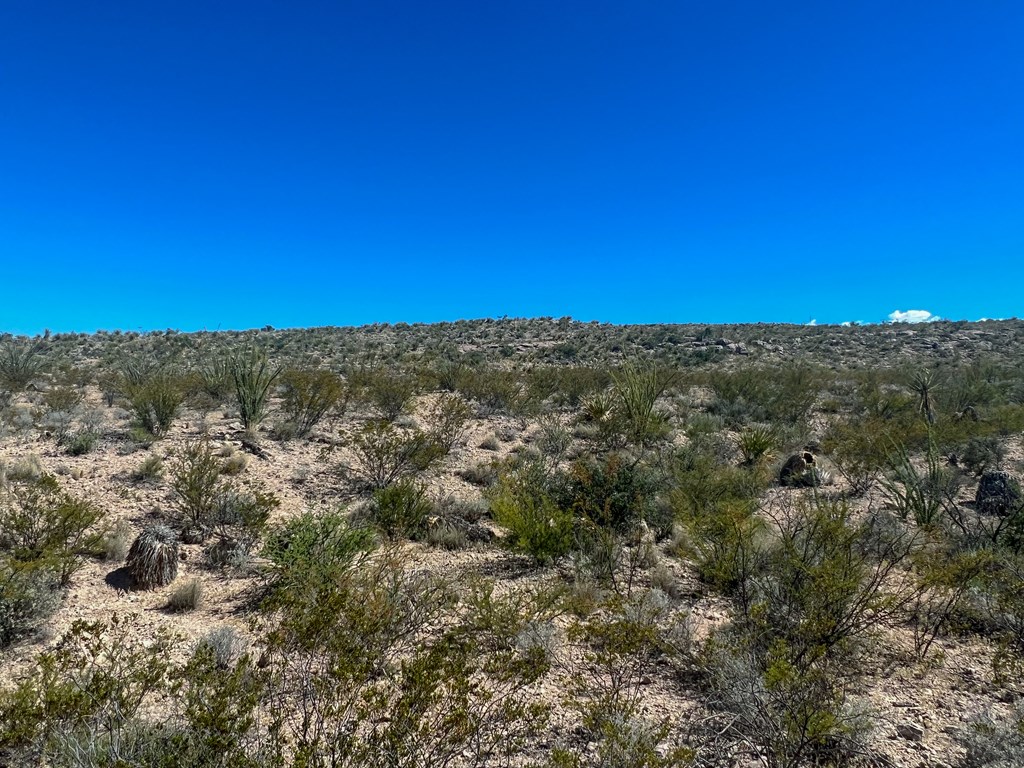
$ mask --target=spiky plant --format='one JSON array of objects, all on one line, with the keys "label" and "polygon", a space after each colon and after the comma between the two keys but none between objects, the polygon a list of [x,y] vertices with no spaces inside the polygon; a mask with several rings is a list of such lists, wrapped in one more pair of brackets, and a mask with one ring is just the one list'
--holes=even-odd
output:
[{"label": "spiky plant", "polygon": [[250,431],[260,423],[266,414],[267,403],[272,385],[281,372],[281,367],[271,367],[266,352],[253,347],[246,353],[241,354],[233,360],[231,369],[240,416],[244,430]]},{"label": "spiky plant", "polygon": [[919,399],[919,410],[921,414],[929,424],[934,424],[936,419],[932,401],[934,395],[939,386],[939,380],[933,371],[923,369],[914,373],[911,379],[911,388]]},{"label": "spiky plant", "polygon": [[127,557],[126,565],[135,584],[140,587],[146,589],[169,584],[176,578],[179,555],[178,539],[174,531],[164,525],[153,525],[142,531],[132,544]]},{"label": "spiky plant", "polygon": [[37,342],[32,344],[22,344],[9,342],[0,349],[0,389],[6,389],[15,392],[23,390],[39,373],[41,366],[41,361],[38,356],[42,346]]},{"label": "spiky plant", "polygon": [[638,445],[644,445],[664,435],[668,429],[668,420],[665,414],[655,409],[655,403],[671,383],[671,379],[661,375],[655,365],[639,365],[630,363],[625,365],[618,374],[613,374],[613,391],[631,439]]}]

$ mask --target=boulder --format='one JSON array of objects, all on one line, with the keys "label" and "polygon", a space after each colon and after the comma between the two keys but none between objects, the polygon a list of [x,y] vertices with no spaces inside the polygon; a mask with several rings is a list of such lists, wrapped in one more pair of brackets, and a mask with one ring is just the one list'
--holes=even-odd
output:
[{"label": "boulder", "polygon": [[1007,515],[1019,510],[1024,502],[1018,481],[1007,472],[999,470],[988,470],[982,474],[975,497],[976,504],[978,511],[984,514],[999,515]]},{"label": "boulder", "polygon": [[792,456],[784,463],[780,471],[779,481],[782,486],[791,487],[811,487],[832,484],[832,475],[818,465],[813,454],[807,450],[803,452]]}]

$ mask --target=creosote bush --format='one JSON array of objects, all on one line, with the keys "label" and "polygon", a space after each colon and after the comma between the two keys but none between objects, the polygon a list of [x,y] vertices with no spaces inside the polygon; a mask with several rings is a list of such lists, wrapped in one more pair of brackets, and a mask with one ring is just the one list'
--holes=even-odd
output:
[{"label": "creosote bush", "polygon": [[292,369],[284,372],[281,377],[283,396],[282,409],[286,417],[286,421],[275,430],[279,436],[305,437],[332,410],[343,408],[348,392],[342,380],[336,373],[326,370],[298,370]]},{"label": "creosote bush", "polygon": [[178,537],[172,529],[161,525],[152,525],[143,530],[134,541],[127,556],[126,566],[136,586],[146,589],[170,584],[177,577],[179,554]]},{"label": "creosote bush", "polygon": [[137,426],[153,437],[159,437],[166,434],[173,422],[184,399],[184,391],[180,376],[166,371],[160,371],[150,374],[126,375],[123,386],[125,395],[135,416]]}]

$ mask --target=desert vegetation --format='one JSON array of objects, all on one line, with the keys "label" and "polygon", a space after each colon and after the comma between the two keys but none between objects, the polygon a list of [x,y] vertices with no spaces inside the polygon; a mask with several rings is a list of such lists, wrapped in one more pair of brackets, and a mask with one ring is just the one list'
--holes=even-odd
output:
[{"label": "desert vegetation", "polygon": [[59,334],[0,342],[0,764],[54,766],[775,766],[1007,766],[1024,764],[1021,673],[1024,662],[1024,370],[1024,323],[1014,321],[858,327],[728,326],[618,326],[546,318],[236,333]]}]

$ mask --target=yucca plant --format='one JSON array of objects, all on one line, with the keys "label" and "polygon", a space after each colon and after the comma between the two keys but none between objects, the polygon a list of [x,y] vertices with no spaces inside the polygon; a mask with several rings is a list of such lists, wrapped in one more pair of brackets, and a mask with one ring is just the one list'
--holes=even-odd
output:
[{"label": "yucca plant", "polygon": [[919,397],[919,411],[929,424],[934,424],[936,419],[933,403],[933,397],[939,386],[939,380],[932,370],[919,370],[913,374],[910,384],[912,390]]},{"label": "yucca plant", "polygon": [[174,531],[164,525],[153,525],[143,530],[132,544],[127,557],[126,565],[136,586],[146,589],[169,584],[176,578],[179,555],[178,539]]},{"label": "yucca plant", "polygon": [[743,430],[739,437],[739,446],[743,459],[743,464],[747,466],[756,466],[770,459],[779,442],[778,430],[769,425],[756,425]]},{"label": "yucca plant", "polygon": [[266,414],[268,400],[271,388],[283,368],[270,366],[266,352],[253,347],[247,352],[241,354],[232,361],[231,371],[235,386],[235,391],[240,418],[244,429],[250,431],[260,423]]}]

